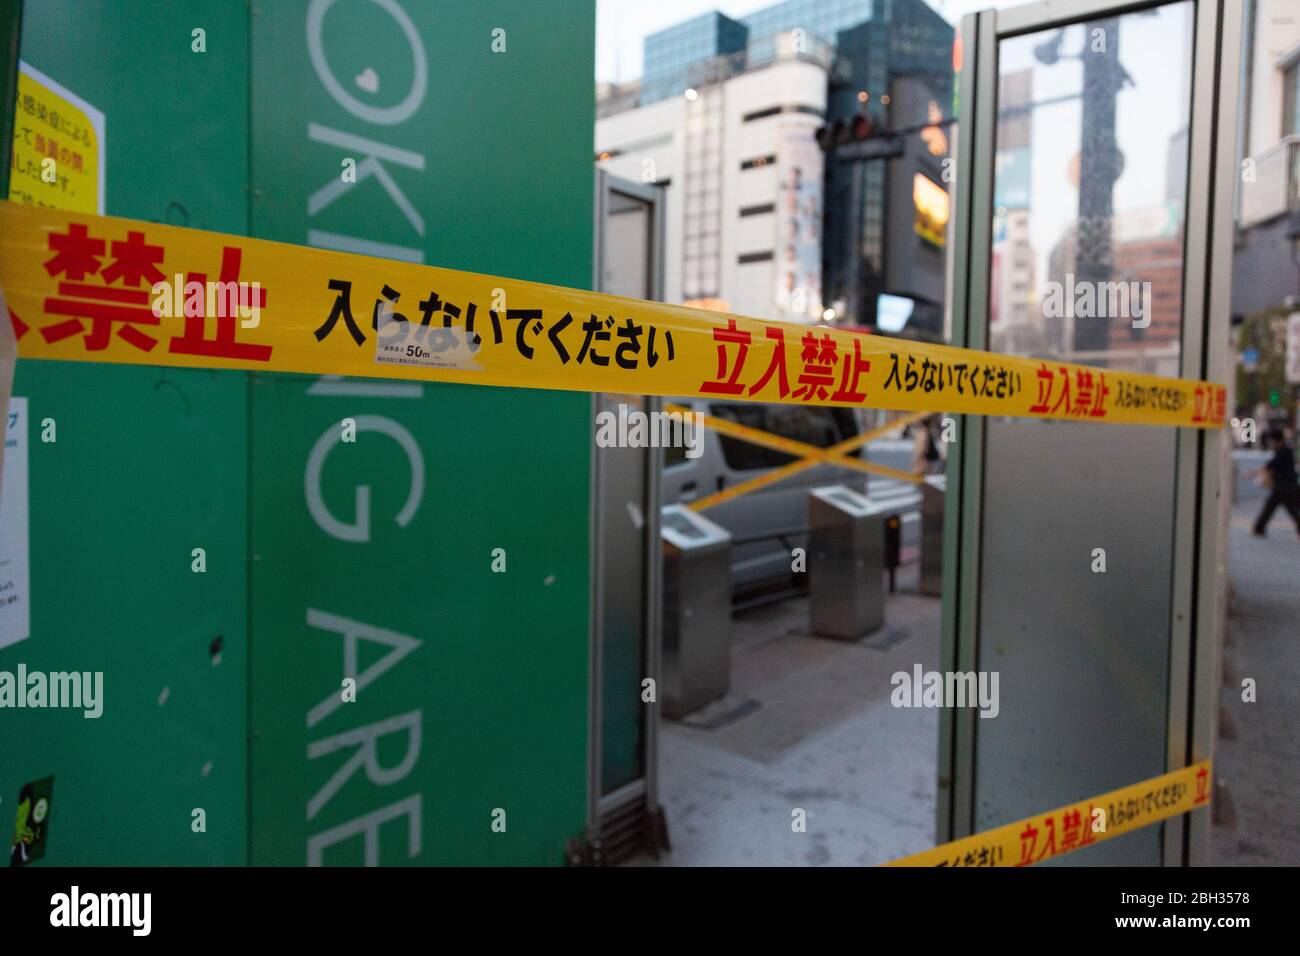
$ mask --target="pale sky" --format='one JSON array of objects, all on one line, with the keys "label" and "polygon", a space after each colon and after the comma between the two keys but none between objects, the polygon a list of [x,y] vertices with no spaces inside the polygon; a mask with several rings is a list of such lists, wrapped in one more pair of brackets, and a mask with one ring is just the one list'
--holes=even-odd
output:
[{"label": "pale sky", "polygon": [[[597,24],[596,79],[623,82],[640,76],[642,71],[642,41],[646,35],[712,10],[718,10],[731,17],[738,18],[770,5],[776,0],[597,0]],[[980,9],[999,8],[1018,4],[1024,0],[926,0],[930,5],[955,24],[966,14]]]}]

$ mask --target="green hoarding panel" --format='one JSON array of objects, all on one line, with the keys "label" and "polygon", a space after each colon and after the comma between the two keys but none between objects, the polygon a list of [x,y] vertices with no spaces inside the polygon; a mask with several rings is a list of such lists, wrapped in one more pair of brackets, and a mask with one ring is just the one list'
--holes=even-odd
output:
[{"label": "green hoarding panel", "polygon": [[[256,378],[252,408],[252,860],[257,863],[560,863],[566,841],[585,824],[588,653],[590,405],[589,396],[435,385],[411,386],[267,375]],[[257,236],[578,286],[589,283],[592,233],[592,71],[594,11],[591,3],[404,4],[344,2],[258,3],[253,21],[253,231]],[[345,654],[355,645],[356,700],[344,702]],[[364,316],[380,289],[356,290],[352,299]],[[438,289],[397,289],[413,305]],[[356,442],[342,441],[342,420],[357,422]],[[492,571],[496,548],[504,550],[505,573]],[[355,185],[342,177],[348,159],[356,163]]]},{"label": "green hoarding panel", "polygon": [[[244,235],[247,227],[248,77],[248,12],[243,4],[213,0],[126,0],[89,4],[75,0],[28,0],[23,6],[21,58],[106,115],[105,214]],[[191,32],[204,28],[206,53],[194,53]]]},{"label": "green hoarding panel", "polygon": [[[242,374],[19,361],[13,394],[26,399],[30,638],[0,649],[0,670],[103,672],[103,713],[94,720],[73,709],[0,710],[0,827],[9,835],[21,787],[52,775],[54,782],[43,865],[243,863],[247,857],[247,565],[247,384]],[[45,0],[23,5],[21,59],[105,114],[105,211],[109,214],[243,233],[246,225],[248,16],[242,4],[122,2],[108,5]],[[207,32],[207,54],[192,53],[189,31],[200,24]],[[193,573],[191,552],[205,548],[206,573]],[[192,828],[194,809],[205,810],[206,833]],[[46,419],[54,421],[54,442],[41,441]]]},{"label": "green hoarding panel", "polygon": [[[27,398],[32,637],[0,650],[0,669],[104,671],[105,709],[97,721],[73,711],[6,711],[0,743],[0,807],[13,807],[25,785],[51,794],[42,863],[221,863],[328,863],[560,863],[564,842],[585,824],[590,430],[588,397],[460,387],[324,382],[300,377],[20,362],[14,394]],[[117,4],[110,10],[55,0],[25,6],[22,58],[105,114],[106,213],[235,233],[363,251],[582,287],[590,276],[593,5],[581,2],[543,10],[522,1],[479,10],[377,2]],[[425,90],[407,116],[396,118],[418,72],[409,36],[423,49]],[[347,641],[356,640],[357,700],[342,702]],[[357,161],[356,187],[334,188],[344,158]],[[346,417],[359,423],[356,442],[334,441]],[[57,421],[57,442],[39,442],[42,419]],[[191,571],[194,547],[205,548],[206,573]],[[345,528],[370,514],[366,541]],[[424,487],[407,505],[416,460]],[[307,481],[313,450],[321,442],[316,483]],[[191,829],[193,810],[205,810],[206,833]],[[204,29],[206,53],[192,50],[193,29]],[[504,549],[505,573],[493,572],[494,548]]]},{"label": "green hoarding panel", "polygon": [[[20,364],[14,394],[25,398],[29,545],[30,637],[0,649],[0,671],[101,673],[102,715],[87,719],[83,709],[7,709],[0,712],[0,807],[8,833],[22,785],[53,774],[55,795],[44,863],[59,865],[243,863],[245,856],[246,607],[244,430],[245,394],[216,373],[31,362]],[[19,487],[9,461],[4,491],[8,521]],[[204,548],[205,573],[194,573],[193,548]],[[193,810],[204,810],[206,833],[192,831]],[[0,574],[7,582],[13,569],[6,564]]]},{"label": "green hoarding panel", "polygon": [[[324,864],[364,861],[367,823],[393,815],[378,831],[373,858],[388,863],[559,863],[565,838],[581,831],[584,790],[586,525],[573,519],[582,490],[562,468],[525,469],[527,462],[551,462],[560,443],[551,429],[527,429],[499,442],[485,442],[485,424],[509,422],[518,412],[517,394],[499,390],[427,389],[422,398],[382,398],[313,394],[304,379],[275,376],[257,381],[254,474],[253,861],[302,864],[314,837]],[[356,646],[356,702],[342,701],[348,641]],[[342,540],[358,525],[358,488],[367,487],[365,541]],[[377,744],[369,777],[359,755],[371,739]],[[340,421],[357,420],[356,442],[343,442]],[[496,546],[505,550],[506,573],[491,570]],[[496,809],[505,810],[506,833],[490,829]]]}]

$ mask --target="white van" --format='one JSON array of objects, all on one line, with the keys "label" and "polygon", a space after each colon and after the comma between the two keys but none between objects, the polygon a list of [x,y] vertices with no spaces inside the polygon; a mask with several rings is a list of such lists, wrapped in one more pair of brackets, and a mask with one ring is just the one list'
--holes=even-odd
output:
[{"label": "white van", "polygon": [[[792,573],[792,548],[807,547],[808,489],[836,482],[864,492],[868,489],[866,474],[828,465],[818,465],[783,480],[709,508],[704,514],[733,534],[732,581],[733,602],[744,604],[760,596],[787,593],[806,587],[806,575]],[[701,457],[687,459],[684,448],[665,448],[665,466],[661,486],[663,504],[687,503],[763,475],[797,459],[793,456],[705,429]],[[685,408],[825,449],[862,431],[862,413],[854,409],[754,403],[729,403],[700,398],[685,398],[671,400]]]}]

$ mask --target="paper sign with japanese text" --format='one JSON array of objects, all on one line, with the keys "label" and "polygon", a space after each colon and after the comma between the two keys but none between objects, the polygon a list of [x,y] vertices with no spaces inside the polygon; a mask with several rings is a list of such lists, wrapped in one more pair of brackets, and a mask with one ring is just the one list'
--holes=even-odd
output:
[{"label": "paper sign with japanese text", "polygon": [[105,140],[105,122],[103,113],[25,62],[20,61],[15,105],[12,165],[10,172],[10,201],[45,208],[100,214],[104,212]]}]

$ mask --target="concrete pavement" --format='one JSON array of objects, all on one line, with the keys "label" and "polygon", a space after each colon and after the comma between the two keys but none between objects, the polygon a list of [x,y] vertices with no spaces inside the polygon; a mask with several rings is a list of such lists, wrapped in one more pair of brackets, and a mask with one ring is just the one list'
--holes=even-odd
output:
[{"label": "concrete pavement", "polygon": [[[1264,498],[1264,490],[1240,479],[1229,533],[1229,569],[1234,591],[1228,622],[1229,633],[1224,652],[1225,685],[1221,691],[1221,731],[1215,755],[1215,774],[1227,795],[1226,806],[1219,807],[1221,823],[1213,827],[1208,862],[1215,865],[1300,865],[1300,539],[1287,513],[1275,512],[1265,539],[1252,537],[1251,527]],[[1263,456],[1238,452],[1239,472],[1255,467]],[[1242,681],[1254,679],[1256,702],[1243,702]]]},{"label": "concrete pavement", "polygon": [[[844,642],[808,636],[807,599],[797,598],[734,615],[732,635],[732,687],[727,698],[680,721],[664,721],[661,737],[660,798],[666,809],[673,850],[661,865],[874,865],[933,846],[938,728],[938,710],[891,707],[891,675],[920,663],[926,671],[938,668],[940,600],[903,592],[915,586],[915,567],[900,570],[900,593],[887,598],[885,628],[859,642]],[[806,831],[798,832],[791,826],[797,809],[806,815]]]}]

